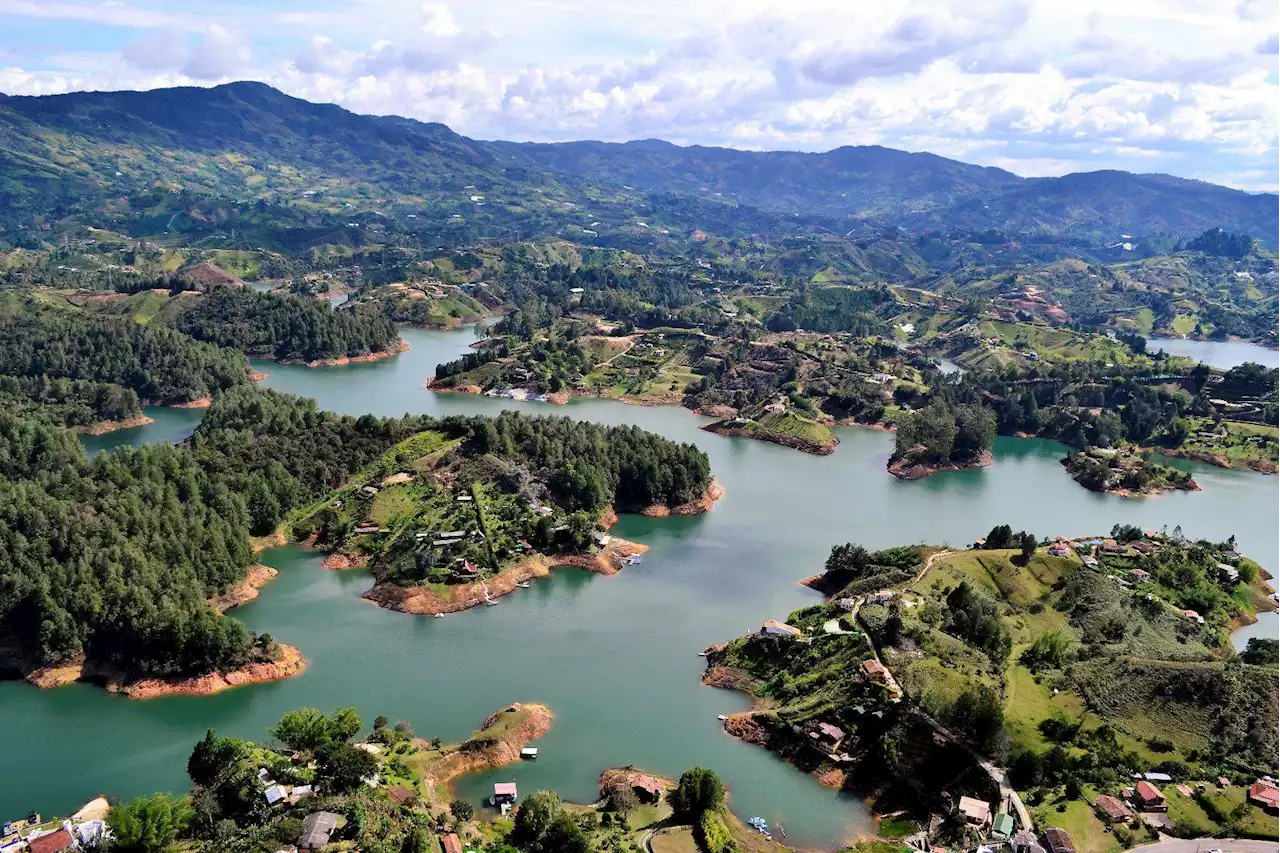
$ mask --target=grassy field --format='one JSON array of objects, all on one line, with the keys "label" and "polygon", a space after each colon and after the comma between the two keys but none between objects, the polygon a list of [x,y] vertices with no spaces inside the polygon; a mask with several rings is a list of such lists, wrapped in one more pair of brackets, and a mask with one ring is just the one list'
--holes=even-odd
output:
[{"label": "grassy field", "polygon": [[[1077,853],[1117,853],[1123,846],[1096,815],[1093,809],[1084,798],[1072,801],[1057,795],[1032,808],[1032,814],[1037,827],[1059,827],[1067,831],[1073,840]],[[1092,797],[1092,793],[1086,792],[1086,796]]]},{"label": "grassy field", "polygon": [[660,831],[653,836],[650,845],[653,853],[699,853],[699,849],[695,841],[692,828],[687,826],[681,826]]}]

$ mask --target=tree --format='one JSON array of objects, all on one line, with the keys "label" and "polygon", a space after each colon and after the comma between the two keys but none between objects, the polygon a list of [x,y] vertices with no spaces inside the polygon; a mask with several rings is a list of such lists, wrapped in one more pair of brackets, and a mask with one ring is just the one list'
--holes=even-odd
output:
[{"label": "tree", "polygon": [[608,809],[624,816],[640,806],[639,798],[630,786],[624,784],[613,788],[609,793],[607,805]]},{"label": "tree", "polygon": [[270,734],[289,748],[296,751],[314,751],[329,740],[327,719],[321,711],[311,708],[303,708],[285,713],[275,727],[270,730]]},{"label": "tree", "polygon": [[208,729],[204,738],[196,744],[188,761],[187,772],[193,783],[199,786],[211,786],[224,777],[229,769],[247,756],[247,751],[242,741],[236,739],[217,737],[213,729]]},{"label": "tree", "polygon": [[1013,532],[1010,526],[1006,524],[994,526],[985,539],[985,547],[994,550],[1000,550],[1012,547],[1013,537]]},{"label": "tree", "polygon": [[450,803],[450,812],[457,821],[464,822],[471,820],[474,815],[474,809],[470,802],[460,799],[456,799]]},{"label": "tree", "polygon": [[[543,853],[545,840],[552,826],[563,811],[562,801],[556,793],[548,791],[540,791],[524,799],[517,810],[511,836],[512,841],[519,847],[532,853]],[[560,853],[547,848],[545,853]]]},{"label": "tree", "polygon": [[142,797],[114,808],[109,812],[106,821],[112,835],[111,849],[120,853],[164,853],[175,841],[190,821],[191,813],[189,800],[185,797],[179,798],[158,792],[150,797]]},{"label": "tree", "polygon": [[1250,664],[1270,666],[1274,668],[1280,661],[1280,642],[1273,638],[1265,638],[1255,637],[1249,639],[1246,648],[1239,655],[1240,660]]},{"label": "tree", "polygon": [[368,753],[344,743],[331,742],[323,745],[316,750],[316,756],[319,777],[323,780],[323,786],[328,792],[342,794],[358,790],[364,785],[364,779],[371,777],[377,772],[378,765],[376,759]]},{"label": "tree", "polygon": [[1028,532],[1024,531],[1019,534],[1018,541],[1021,556],[1024,564],[1034,555],[1037,544],[1036,536]]},{"label": "tree", "polygon": [[695,766],[682,774],[676,788],[668,794],[668,801],[675,813],[682,818],[691,822],[696,821],[704,811],[720,807],[724,800],[724,792],[723,783],[714,771]]}]

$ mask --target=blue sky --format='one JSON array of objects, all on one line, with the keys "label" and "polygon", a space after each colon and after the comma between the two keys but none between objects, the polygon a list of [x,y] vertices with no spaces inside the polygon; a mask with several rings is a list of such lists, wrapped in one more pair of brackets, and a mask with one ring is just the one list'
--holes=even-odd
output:
[{"label": "blue sky", "polygon": [[848,144],[875,144],[931,152],[1033,176],[1107,168],[1175,174],[1253,190],[1277,191],[1280,121],[1277,45],[1280,11],[1275,0],[889,0],[697,0],[458,0],[452,3],[415,0],[181,0],[0,0],[0,92],[42,94],[85,89],[135,89],[255,79],[308,99],[338,103],[357,111],[441,121],[472,137],[540,140],[665,138],[678,143],[817,150]]}]

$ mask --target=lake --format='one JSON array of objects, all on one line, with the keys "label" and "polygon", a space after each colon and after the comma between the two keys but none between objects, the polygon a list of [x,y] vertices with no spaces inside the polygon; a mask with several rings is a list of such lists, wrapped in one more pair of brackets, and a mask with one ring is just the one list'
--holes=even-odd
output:
[{"label": "lake", "polygon": [[[292,707],[356,705],[367,722],[378,714],[410,720],[418,734],[460,740],[489,713],[513,701],[543,701],[557,716],[536,761],[460,780],[459,793],[476,803],[496,781],[515,780],[523,793],[553,787],[571,800],[591,801],[600,770],[629,763],[671,777],[696,764],[715,768],[729,783],[735,812],[785,823],[792,843],[831,848],[870,828],[864,804],[826,788],[762,750],[726,736],[716,715],[746,709],[745,696],[702,686],[700,650],[818,599],[796,581],[819,570],[831,545],[851,540],[872,547],[921,542],[963,546],[1001,522],[1042,535],[1102,533],[1119,521],[1147,528],[1181,525],[1188,535],[1224,539],[1235,533],[1241,549],[1272,570],[1278,565],[1274,521],[1280,511],[1276,478],[1191,463],[1205,490],[1137,500],[1093,493],[1073,483],[1058,463],[1067,448],[1044,440],[997,439],[993,466],[902,483],[884,472],[894,436],[869,429],[839,429],[842,444],[831,457],[811,456],[763,442],[717,436],[697,429],[706,420],[678,407],[637,407],[604,400],[576,400],[564,407],[427,391],[423,385],[438,363],[466,351],[472,333],[404,329],[411,351],[387,361],[323,370],[255,362],[270,387],[316,397],[325,408],[353,414],[492,413],[509,408],[615,424],[631,423],[704,448],[727,495],[706,516],[664,519],[625,516],[613,532],[652,547],[642,563],[609,578],[568,569],[503,599],[500,605],[434,619],[383,611],[358,597],[371,584],[367,572],[326,572],[318,554],[290,546],[263,553],[262,560],[282,571],[257,600],[235,611],[250,627],[300,647],[311,665],[300,678],[203,697],[170,697],[142,702],[119,699],[85,684],[45,692],[19,682],[0,682],[0,816],[22,812],[66,813],[99,791],[123,797],[186,787],[185,758],[207,727],[235,736],[263,739],[267,727]],[[186,437],[200,414],[179,410],[138,433],[93,438],[91,447]]]},{"label": "lake", "polygon": [[1226,341],[1200,340],[1173,338],[1149,337],[1147,341],[1147,351],[1153,353],[1161,349],[1172,355],[1189,357],[1212,367],[1227,369],[1249,362],[1254,362],[1273,368],[1280,366],[1280,352],[1250,342],[1230,340]]}]

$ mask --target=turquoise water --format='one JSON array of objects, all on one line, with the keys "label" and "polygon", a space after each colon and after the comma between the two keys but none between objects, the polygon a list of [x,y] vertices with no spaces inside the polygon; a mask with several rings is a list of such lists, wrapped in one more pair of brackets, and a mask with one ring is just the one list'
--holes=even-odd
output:
[{"label": "turquoise water", "polygon": [[1147,339],[1147,351],[1153,353],[1161,349],[1172,355],[1189,357],[1213,367],[1228,369],[1247,362],[1253,362],[1273,368],[1280,366],[1280,353],[1253,343],[1241,341],[1216,341],[1153,337]]},{"label": "turquoise water", "polygon": [[[412,350],[384,362],[321,370],[265,363],[254,366],[270,375],[264,385],[316,397],[325,408],[351,413],[493,413],[505,408],[640,426],[705,448],[727,493],[710,514],[692,518],[623,518],[614,532],[652,547],[643,563],[607,578],[568,569],[502,600],[501,605],[433,619],[382,611],[359,598],[371,583],[366,573],[322,570],[319,555],[290,546],[264,553],[262,560],[282,571],[257,600],[236,612],[247,624],[303,649],[310,669],[297,679],[204,697],[170,697],[144,702],[117,699],[85,684],[45,692],[18,682],[0,682],[0,815],[30,809],[65,813],[98,792],[127,796],[185,787],[185,758],[206,728],[257,739],[283,711],[308,704],[323,709],[354,703],[368,721],[380,713],[409,720],[420,735],[461,739],[490,712],[513,701],[543,701],[557,716],[536,761],[460,780],[459,793],[477,802],[496,780],[517,780],[522,792],[553,787],[570,799],[591,800],[600,770],[627,763],[670,776],[698,763],[718,769],[730,785],[735,810],[786,824],[792,842],[831,848],[870,826],[862,803],[825,788],[762,750],[728,738],[715,717],[746,708],[745,696],[701,686],[698,651],[817,599],[796,581],[818,570],[831,545],[852,540],[874,547],[916,542],[964,545],[1001,522],[1042,535],[1098,533],[1121,521],[1148,528],[1181,524],[1188,535],[1222,539],[1235,533],[1242,549],[1270,568],[1277,566],[1276,520],[1280,510],[1276,478],[1191,464],[1205,490],[1138,501],[1090,492],[1073,483],[1057,462],[1067,448],[1044,440],[997,439],[994,466],[901,483],[883,470],[894,438],[871,429],[840,429],[841,445],[831,457],[811,456],[762,442],[713,435],[697,429],[705,420],[677,407],[637,407],[603,400],[577,400],[564,407],[427,391],[423,385],[437,363],[465,351],[470,333],[405,329]],[[131,440],[178,440],[195,425],[185,411]]]}]

